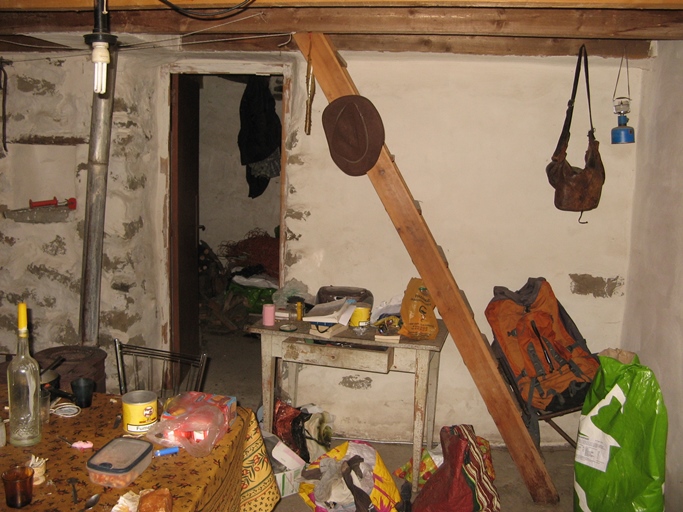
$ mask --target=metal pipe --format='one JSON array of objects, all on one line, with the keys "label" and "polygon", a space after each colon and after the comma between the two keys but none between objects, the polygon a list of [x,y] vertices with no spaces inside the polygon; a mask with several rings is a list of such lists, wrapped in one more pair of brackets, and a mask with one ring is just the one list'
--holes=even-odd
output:
[{"label": "metal pipe", "polygon": [[107,81],[106,94],[93,94],[89,151],[85,214],[84,241],[83,248],[79,334],[82,345],[98,346],[102,263],[106,199],[115,83],[118,51],[112,46]]}]

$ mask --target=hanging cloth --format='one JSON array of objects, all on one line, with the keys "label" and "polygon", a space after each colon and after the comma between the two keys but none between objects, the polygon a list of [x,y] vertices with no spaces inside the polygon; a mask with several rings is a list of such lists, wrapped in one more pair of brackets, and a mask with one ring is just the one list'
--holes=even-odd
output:
[{"label": "hanging cloth", "polygon": [[249,197],[254,198],[262,194],[266,189],[270,179],[280,175],[280,164],[279,151],[281,143],[281,122],[275,108],[275,100],[269,88],[270,77],[253,75],[249,79],[240,103],[240,119],[241,125],[238,137],[238,143],[242,165],[247,166],[247,181],[249,185]]}]

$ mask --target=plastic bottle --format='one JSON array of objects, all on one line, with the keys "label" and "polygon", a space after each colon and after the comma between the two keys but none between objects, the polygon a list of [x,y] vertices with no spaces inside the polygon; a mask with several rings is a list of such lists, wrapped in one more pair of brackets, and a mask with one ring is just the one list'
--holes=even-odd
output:
[{"label": "plastic bottle", "polygon": [[16,355],[8,365],[7,374],[9,405],[9,443],[15,446],[31,446],[37,444],[41,439],[39,363],[30,355],[28,340],[27,307],[25,303],[19,303],[18,308],[18,339]]}]

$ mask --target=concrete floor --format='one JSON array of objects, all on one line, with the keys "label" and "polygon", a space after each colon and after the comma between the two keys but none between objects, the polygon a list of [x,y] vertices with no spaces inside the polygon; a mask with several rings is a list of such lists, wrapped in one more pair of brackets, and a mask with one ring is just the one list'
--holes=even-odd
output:
[{"label": "concrete floor", "polygon": [[[237,396],[240,406],[257,410],[261,402],[260,383],[260,343],[257,337],[230,334],[212,329],[203,328],[202,338],[203,346],[210,358],[204,389],[207,392]],[[573,464],[574,450],[568,448],[547,448],[542,451],[548,470],[560,496],[559,503],[552,505],[538,504],[534,503],[519,473],[505,448],[493,448],[492,455],[496,476],[495,485],[500,496],[503,512],[561,512],[569,512],[573,510]],[[410,459],[412,449],[410,444],[397,444],[373,443],[380,456],[391,473]],[[282,499],[274,512],[311,512],[311,510],[297,494]],[[395,478],[398,489],[404,481]]]}]

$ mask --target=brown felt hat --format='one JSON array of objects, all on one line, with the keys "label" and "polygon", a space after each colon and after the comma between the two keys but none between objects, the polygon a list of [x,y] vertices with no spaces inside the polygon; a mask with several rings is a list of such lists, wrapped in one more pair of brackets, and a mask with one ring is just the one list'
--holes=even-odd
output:
[{"label": "brown felt hat", "polygon": [[325,132],[331,156],[336,165],[345,173],[352,176],[361,176],[365,174],[374,166],[378,159],[384,143],[385,132],[381,118],[375,107],[367,98],[357,95],[350,95],[337,98],[328,105],[323,112],[322,117],[323,128]]}]

